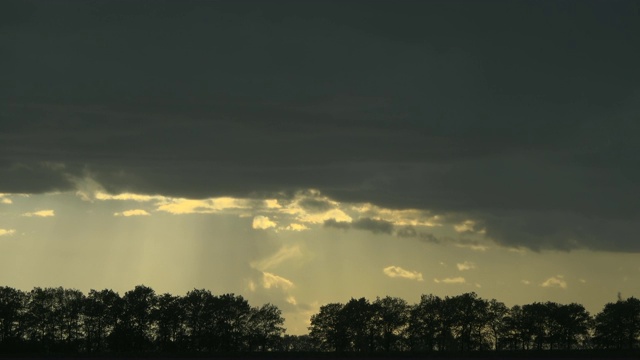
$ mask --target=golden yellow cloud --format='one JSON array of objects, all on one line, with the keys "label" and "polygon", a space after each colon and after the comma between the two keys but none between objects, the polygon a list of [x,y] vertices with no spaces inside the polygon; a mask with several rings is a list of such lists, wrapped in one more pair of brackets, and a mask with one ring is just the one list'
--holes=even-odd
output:
[{"label": "golden yellow cloud", "polygon": [[135,216],[148,216],[151,214],[146,211],[142,209],[133,209],[131,210],[127,210],[122,212],[118,212],[114,213],[114,216],[122,216],[126,217]]},{"label": "golden yellow cloud", "polygon": [[452,278],[448,278],[440,279],[434,278],[434,282],[438,283],[451,284],[461,284],[466,283],[466,282],[465,278],[461,277],[456,277]]},{"label": "golden yellow cloud", "polygon": [[15,230],[11,229],[0,229],[0,236],[9,236],[14,234],[15,232]]},{"label": "golden yellow cloud", "polygon": [[392,278],[396,278],[396,277],[414,280],[419,281],[423,281],[422,274],[416,271],[412,271],[406,270],[398,266],[389,266],[383,269],[384,274]]},{"label": "golden yellow cloud", "polygon": [[278,223],[272,222],[269,218],[265,216],[260,215],[253,218],[252,227],[254,229],[262,229],[262,230],[276,227]]},{"label": "golden yellow cloud", "polygon": [[30,217],[51,217],[55,216],[55,214],[54,210],[42,210],[40,211],[24,213],[23,216]]},{"label": "golden yellow cloud", "polygon": [[269,289],[273,287],[278,288],[285,290],[287,290],[295,286],[294,285],[293,282],[287,279],[277,275],[267,272],[263,272],[263,286],[265,289]]}]

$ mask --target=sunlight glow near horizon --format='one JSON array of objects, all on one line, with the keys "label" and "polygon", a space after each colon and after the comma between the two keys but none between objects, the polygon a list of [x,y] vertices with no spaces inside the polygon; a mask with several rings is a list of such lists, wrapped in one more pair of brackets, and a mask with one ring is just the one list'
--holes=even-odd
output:
[{"label": "sunlight glow near horizon", "polygon": [[[608,301],[614,301],[618,290],[627,296],[637,295],[640,270],[632,254],[585,251],[562,252],[554,251],[534,252],[502,247],[487,239],[482,231],[474,228],[472,220],[449,222],[439,215],[415,210],[391,210],[365,204],[338,203],[315,191],[306,191],[291,199],[236,199],[231,197],[192,200],[134,194],[109,195],[98,192],[84,197],[71,192],[25,196],[3,194],[0,212],[4,215],[0,224],[0,284],[28,290],[34,287],[61,286],[83,290],[110,288],[122,293],[139,284],[150,286],[160,293],[184,294],[194,288],[205,288],[217,293],[235,293],[244,296],[254,305],[270,302],[282,309],[289,334],[307,333],[308,317],[326,302],[347,302],[352,297],[400,296],[411,303],[418,301],[421,294],[452,295],[474,291],[484,298],[495,298],[509,305],[538,301],[579,302],[595,313]],[[407,224],[422,224],[413,227],[416,233],[427,232],[447,241],[436,243],[425,241],[419,236],[402,236],[400,230]],[[340,215],[340,223],[351,224],[351,228],[323,227],[323,221]],[[174,204],[179,211],[166,211],[166,204]],[[357,222],[364,217],[375,220]],[[37,213],[50,215],[22,216]],[[386,221],[394,226],[390,231]]]}]

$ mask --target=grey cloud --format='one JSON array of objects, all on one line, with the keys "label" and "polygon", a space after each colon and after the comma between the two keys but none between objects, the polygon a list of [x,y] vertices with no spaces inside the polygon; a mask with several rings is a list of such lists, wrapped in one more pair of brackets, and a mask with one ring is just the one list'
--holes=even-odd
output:
[{"label": "grey cloud", "polygon": [[314,213],[320,213],[325,212],[334,208],[332,204],[324,200],[312,199],[306,198],[308,199],[301,200],[298,204],[304,209],[309,212]]},{"label": "grey cloud", "polygon": [[399,237],[416,237],[418,236],[418,232],[412,227],[406,226],[408,227],[402,227],[396,230],[395,234]]},{"label": "grey cloud", "polygon": [[436,244],[441,242],[440,239],[433,234],[431,233],[419,233],[419,238],[423,241],[431,243],[436,243]]},{"label": "grey cloud", "polygon": [[[393,234],[398,237],[405,238],[415,238],[425,242],[438,244],[442,242],[440,238],[431,233],[421,232],[417,231],[413,226],[404,226],[398,227],[393,225],[393,223],[383,220],[379,220],[368,218],[361,218],[350,223],[337,221],[334,219],[329,219],[324,222],[324,226],[330,228],[335,228],[345,230],[353,229],[370,231],[376,234],[380,233],[389,234]],[[464,239],[456,239],[449,237],[445,237],[442,239],[450,243],[459,243],[464,242]]]},{"label": "grey cloud", "polygon": [[[408,226],[404,226],[402,227],[396,227],[395,234],[396,236],[404,238],[417,238],[421,241],[432,243],[441,243],[441,240],[432,233],[421,232],[417,231],[414,227]],[[455,240],[451,238],[447,237],[446,240],[450,242],[455,242]]]},{"label": "grey cloud", "polygon": [[352,226],[354,229],[365,230],[370,231],[377,234],[379,233],[390,234],[394,231],[394,225],[390,222],[384,220],[380,220],[368,218],[362,218],[352,222]]},{"label": "grey cloud", "polygon": [[341,229],[349,229],[366,230],[376,234],[384,233],[385,234],[391,234],[394,229],[394,225],[390,222],[383,220],[379,220],[368,218],[363,218],[350,222],[341,222],[334,219],[329,219],[324,222],[324,227],[329,227]]},{"label": "grey cloud", "polygon": [[[338,201],[369,202],[394,209],[415,208],[467,217],[485,223],[487,236],[501,243],[544,249],[580,248],[638,251],[637,241],[629,235],[640,230],[639,184],[640,178],[638,131],[640,67],[638,3],[621,1],[607,4],[595,1],[553,3],[530,1],[485,3],[453,2],[373,2],[364,8],[358,3],[251,3],[183,1],[179,2],[74,2],[3,1],[0,5],[0,40],[5,46],[0,66],[6,70],[0,89],[0,192],[41,192],[73,189],[72,179],[90,176],[112,193],[127,191],[188,197],[228,196],[266,196],[313,188]],[[540,220],[549,212],[566,214],[557,219]],[[64,169],[42,167],[43,162],[65,164]],[[309,202],[301,206],[320,210],[325,204]]]},{"label": "grey cloud", "polygon": [[351,228],[351,224],[347,222],[343,222],[337,221],[334,219],[329,219],[324,221],[324,227],[334,228],[346,230]]}]

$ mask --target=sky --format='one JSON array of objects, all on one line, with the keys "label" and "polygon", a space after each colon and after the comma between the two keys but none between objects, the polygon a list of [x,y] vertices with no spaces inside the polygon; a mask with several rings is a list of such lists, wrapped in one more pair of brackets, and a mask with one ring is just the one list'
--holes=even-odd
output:
[{"label": "sky", "polygon": [[242,295],[254,305],[270,302],[282,309],[288,334],[306,334],[310,316],[328,302],[347,302],[351,297],[399,296],[414,304],[424,294],[451,296],[473,291],[485,299],[496,298],[510,306],[538,301],[579,302],[594,314],[618,297],[640,296],[640,66],[640,3],[633,1],[246,1],[8,1],[0,2],[0,285],[29,290],[36,286],[61,286],[87,290],[109,288],[123,293],[140,284],[180,296],[195,288]]}]

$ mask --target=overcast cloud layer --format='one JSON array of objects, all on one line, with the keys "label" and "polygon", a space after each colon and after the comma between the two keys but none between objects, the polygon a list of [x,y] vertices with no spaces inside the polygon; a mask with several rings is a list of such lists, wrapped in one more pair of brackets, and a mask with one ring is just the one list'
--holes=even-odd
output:
[{"label": "overcast cloud layer", "polygon": [[[0,5],[0,69],[0,193],[34,193],[73,190],[89,177],[114,194],[125,192],[197,198],[216,196],[256,197],[291,196],[298,190],[315,189],[332,199],[344,202],[368,202],[389,208],[413,208],[475,221],[477,229],[500,244],[538,249],[594,249],[636,252],[640,250],[640,161],[640,46],[640,3],[633,1],[468,1],[344,2],[152,1],[3,1]],[[350,225],[328,222],[329,226],[362,228],[386,224],[361,222]],[[380,232],[392,232],[391,227],[377,227]]]}]

